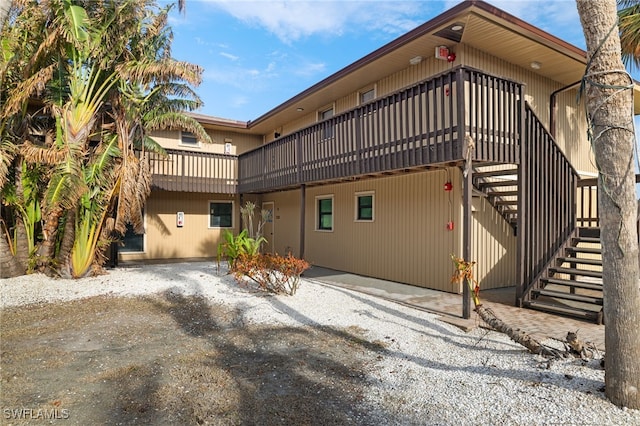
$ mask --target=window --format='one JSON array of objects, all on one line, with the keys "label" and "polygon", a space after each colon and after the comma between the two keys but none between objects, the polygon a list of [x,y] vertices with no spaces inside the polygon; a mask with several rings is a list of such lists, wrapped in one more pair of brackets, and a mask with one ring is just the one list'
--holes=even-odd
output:
[{"label": "window", "polygon": [[356,204],[355,221],[361,221],[370,222],[374,220],[374,196],[373,192],[368,192],[364,193],[356,193]]},{"label": "window", "polygon": [[118,247],[118,251],[123,253],[138,252],[144,252],[144,234],[137,234],[135,233],[131,224],[126,224],[126,231],[124,235],[122,240],[123,246]]},{"label": "window", "polygon": [[199,143],[197,139],[193,133],[185,131],[181,131],[181,145],[185,145],[194,147],[198,147]]},{"label": "window", "polygon": [[[333,138],[333,122],[329,121],[324,124],[322,130],[322,139],[328,139]],[[334,116],[334,112],[333,107],[322,111],[319,113],[319,117],[320,121],[328,120]]]},{"label": "window", "polygon": [[233,202],[229,201],[211,201],[209,204],[209,228],[229,228],[233,227]]},{"label": "window", "polygon": [[317,225],[317,230],[328,231],[333,231],[333,197],[331,196],[329,197],[319,197],[316,199],[317,211],[316,209]]},{"label": "window", "polygon": [[372,88],[371,89],[360,92],[360,103],[361,105],[366,103],[374,99],[375,97],[375,90],[376,89]]}]

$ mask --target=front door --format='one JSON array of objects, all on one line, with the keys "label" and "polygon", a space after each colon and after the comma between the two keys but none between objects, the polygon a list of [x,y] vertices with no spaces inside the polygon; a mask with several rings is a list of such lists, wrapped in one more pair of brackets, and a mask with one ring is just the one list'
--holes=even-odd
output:
[{"label": "front door", "polygon": [[267,240],[267,242],[263,244],[263,252],[268,253],[273,253],[274,247],[274,237],[274,202],[263,202],[262,205],[262,209],[269,212],[266,219],[263,230],[263,235]]}]

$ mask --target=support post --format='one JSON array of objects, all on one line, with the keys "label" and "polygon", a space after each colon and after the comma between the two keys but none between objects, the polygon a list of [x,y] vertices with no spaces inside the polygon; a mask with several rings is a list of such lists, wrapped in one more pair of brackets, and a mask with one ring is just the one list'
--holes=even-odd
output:
[{"label": "support post", "polygon": [[[462,256],[465,261],[471,261],[472,251],[471,243],[472,237],[472,189],[473,185],[472,178],[472,162],[471,155],[467,157],[463,176],[464,180],[463,187],[463,252]],[[470,319],[471,292],[470,294],[469,283],[467,279],[465,279],[463,285],[463,319]]]},{"label": "support post", "polygon": [[525,227],[529,220],[528,216],[529,194],[528,186],[529,174],[529,142],[529,130],[527,126],[525,104],[523,100],[523,93],[521,92],[520,99],[518,103],[518,110],[520,115],[518,123],[520,129],[519,133],[520,137],[518,155],[518,203],[517,230],[517,276],[515,300],[515,306],[519,307],[523,307],[524,287],[529,283],[525,283],[526,279],[529,275],[529,271],[526,268],[525,257],[527,256],[526,243],[526,236],[530,232]]},{"label": "support post", "polygon": [[[245,194],[241,193],[239,195],[239,207],[237,211],[240,212],[244,204],[244,195]],[[245,223],[243,222],[243,218],[241,213],[240,215],[240,225],[238,229],[238,233],[239,232],[245,227]]]},{"label": "support post", "polygon": [[302,184],[300,188],[301,192],[300,203],[300,241],[299,258],[304,260],[305,242],[305,216],[306,194],[306,185]]}]

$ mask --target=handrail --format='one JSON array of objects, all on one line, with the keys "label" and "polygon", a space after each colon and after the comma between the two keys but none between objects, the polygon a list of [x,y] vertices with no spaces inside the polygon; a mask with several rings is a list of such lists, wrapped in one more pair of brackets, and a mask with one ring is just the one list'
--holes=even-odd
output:
[{"label": "handrail", "polygon": [[152,175],[152,184],[155,188],[172,191],[220,193],[235,194],[237,187],[237,169],[238,157],[233,155],[172,149],[166,149],[167,156],[153,152],[136,153],[139,156],[144,155]]},{"label": "handrail", "polygon": [[238,192],[264,192],[316,182],[327,181],[396,170],[409,169],[431,164],[461,162],[466,156],[463,130],[471,135],[476,146],[472,157],[484,161],[508,162],[517,163],[520,137],[518,103],[523,97],[522,84],[466,67],[458,67],[398,91],[292,133],[239,156]]},{"label": "handrail", "polygon": [[519,214],[518,223],[520,283],[517,294],[517,305],[529,300],[530,290],[539,287],[541,277],[549,263],[576,229],[576,206],[578,174],[546,128],[542,124],[529,105],[525,103],[525,141],[521,150],[522,159],[519,170]]}]

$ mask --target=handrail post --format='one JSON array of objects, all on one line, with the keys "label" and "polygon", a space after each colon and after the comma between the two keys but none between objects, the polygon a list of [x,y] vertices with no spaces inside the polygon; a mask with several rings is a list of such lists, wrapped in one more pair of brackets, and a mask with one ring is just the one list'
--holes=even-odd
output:
[{"label": "handrail post", "polygon": [[[473,187],[472,177],[473,173],[472,168],[472,160],[470,156],[466,159],[465,170],[465,175],[463,189],[464,192],[463,197],[464,208],[463,219],[463,259],[470,262],[472,254],[472,216],[471,212],[472,196],[472,185]],[[470,317],[471,295],[469,285],[468,278],[465,278],[463,285],[463,319],[469,319]]]},{"label": "handrail post", "polygon": [[[462,157],[466,160],[464,161],[463,184],[463,237],[462,258],[467,262],[471,261],[472,254],[472,217],[471,212],[473,180],[472,182],[473,170],[473,153],[474,149],[472,139],[466,137],[466,121],[464,75],[465,69],[461,67],[455,72],[456,84],[457,108],[457,146],[462,148]],[[470,319],[471,294],[469,286],[469,280],[465,278],[463,284],[463,299],[462,314],[464,319]]]},{"label": "handrail post", "polygon": [[522,90],[518,104],[518,109],[519,117],[517,121],[519,128],[519,140],[518,158],[519,164],[517,178],[518,178],[517,187],[518,197],[517,236],[517,278],[516,287],[515,304],[518,308],[523,306],[523,296],[525,284],[525,267],[524,263],[525,259],[525,225],[529,219],[527,210],[529,193],[527,189],[529,161],[528,157],[529,133],[526,123],[525,107]]},{"label": "handrail post", "polygon": [[306,185],[302,184],[300,188],[301,193],[300,202],[300,239],[299,258],[304,260],[305,242],[305,220],[306,214],[305,216],[306,202]]},{"label": "handrail post", "polygon": [[296,164],[297,182],[300,183],[302,182],[302,159],[303,161],[302,151],[301,132],[299,131],[295,133],[295,138],[296,160]]}]

